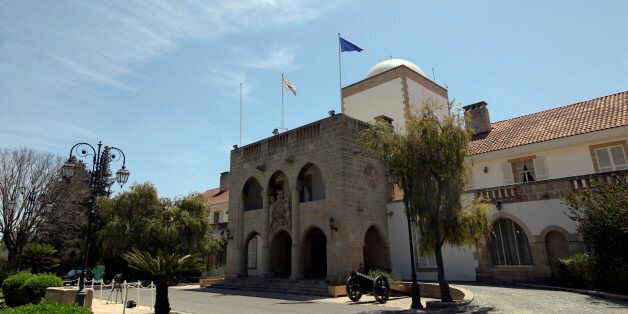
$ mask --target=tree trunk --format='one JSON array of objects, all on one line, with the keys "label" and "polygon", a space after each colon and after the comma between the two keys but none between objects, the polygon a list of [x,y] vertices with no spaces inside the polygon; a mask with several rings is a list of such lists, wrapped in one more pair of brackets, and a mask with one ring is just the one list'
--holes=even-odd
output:
[{"label": "tree trunk", "polygon": [[439,286],[441,294],[441,302],[453,302],[450,292],[448,283],[445,278],[443,261],[442,254],[442,245],[436,244],[434,248],[434,251],[437,264]]},{"label": "tree trunk", "polygon": [[[16,241],[13,240],[10,232],[4,232],[3,235],[3,241],[7,250],[8,254],[7,259],[8,257],[8,261],[12,263],[14,258],[17,254],[18,250],[17,249]],[[17,263],[14,264],[17,265]]]},{"label": "tree trunk", "polygon": [[168,286],[167,282],[165,283],[157,283],[156,285],[155,310],[155,314],[166,314],[170,312],[170,308],[168,294]]}]

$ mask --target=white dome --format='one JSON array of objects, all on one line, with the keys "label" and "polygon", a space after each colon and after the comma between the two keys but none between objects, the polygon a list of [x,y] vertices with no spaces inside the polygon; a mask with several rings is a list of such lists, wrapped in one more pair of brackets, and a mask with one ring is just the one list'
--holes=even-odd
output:
[{"label": "white dome", "polygon": [[370,69],[366,77],[368,78],[384,72],[391,69],[399,66],[404,65],[409,68],[416,72],[425,77],[424,72],[416,65],[406,60],[398,59],[390,59],[379,63]]}]

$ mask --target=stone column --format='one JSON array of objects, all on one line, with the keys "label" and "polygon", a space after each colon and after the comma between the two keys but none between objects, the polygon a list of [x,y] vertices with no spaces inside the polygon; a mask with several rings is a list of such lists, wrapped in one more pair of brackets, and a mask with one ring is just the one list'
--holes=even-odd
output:
[{"label": "stone column", "polygon": [[263,226],[261,231],[262,233],[262,255],[261,259],[262,263],[262,275],[267,278],[272,276],[270,244],[270,230],[269,226],[270,222],[269,219],[270,215],[269,210],[269,202],[268,195],[265,190],[262,193],[263,205],[262,214],[263,212],[262,222]]},{"label": "stone column", "polygon": [[243,276],[247,274],[247,269],[246,265],[247,257],[244,248],[245,244],[244,233],[244,216],[245,202],[244,197],[242,194],[239,198],[238,217],[238,229],[235,236],[233,240],[237,243],[237,247],[239,259],[238,262],[239,275]]},{"label": "stone column", "polygon": [[242,226],[241,222],[243,219],[243,201],[242,197],[237,197],[235,204],[230,204],[229,207],[231,215],[228,224],[228,228],[231,232],[233,239],[227,239],[228,242],[227,247],[227,260],[229,261],[227,264],[227,272],[226,276],[229,278],[240,277],[243,273],[243,251],[241,235],[242,231]]},{"label": "stone column", "polygon": [[299,209],[299,203],[298,199],[299,193],[298,189],[295,183],[295,187],[291,191],[291,211],[292,215],[291,220],[292,225],[291,232],[292,243],[291,252],[291,274],[290,279],[300,279],[303,277],[302,272],[301,250],[300,239]]}]

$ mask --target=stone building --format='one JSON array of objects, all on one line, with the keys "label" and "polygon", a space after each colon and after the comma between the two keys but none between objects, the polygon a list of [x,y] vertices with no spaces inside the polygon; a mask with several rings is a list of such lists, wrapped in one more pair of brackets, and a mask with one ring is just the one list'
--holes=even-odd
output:
[{"label": "stone building", "polygon": [[258,275],[295,278],[329,278],[359,267],[390,268],[390,261],[386,209],[387,187],[382,176],[384,169],[379,161],[364,156],[358,143],[358,131],[366,126],[363,122],[338,114],[234,150],[231,154],[229,228],[233,237],[228,248],[228,276]]}]

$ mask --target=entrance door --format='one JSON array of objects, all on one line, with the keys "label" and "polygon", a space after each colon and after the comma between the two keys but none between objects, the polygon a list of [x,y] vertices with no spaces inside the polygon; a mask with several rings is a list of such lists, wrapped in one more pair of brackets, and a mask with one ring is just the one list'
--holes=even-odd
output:
[{"label": "entrance door", "polygon": [[291,273],[291,249],[292,241],[290,235],[285,231],[279,231],[274,238],[271,247],[272,252],[271,255],[272,256],[273,274],[276,277],[282,278],[286,278],[290,277]]},{"label": "entrance door", "polygon": [[307,235],[305,240],[304,247],[305,276],[311,278],[325,278],[327,274],[326,245],[326,237],[322,230],[314,227]]}]

